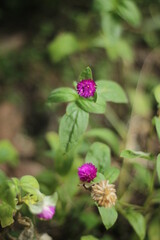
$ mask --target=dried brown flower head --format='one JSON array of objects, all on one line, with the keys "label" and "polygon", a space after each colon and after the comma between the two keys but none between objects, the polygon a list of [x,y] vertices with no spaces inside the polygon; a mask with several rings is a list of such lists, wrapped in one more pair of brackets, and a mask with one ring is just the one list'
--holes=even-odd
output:
[{"label": "dried brown flower head", "polygon": [[108,180],[103,180],[93,185],[92,186],[91,195],[92,199],[98,203],[98,207],[99,206],[103,207],[102,206],[107,208],[112,206],[116,204],[115,203],[117,199],[115,187],[115,185],[111,184],[110,185]]}]

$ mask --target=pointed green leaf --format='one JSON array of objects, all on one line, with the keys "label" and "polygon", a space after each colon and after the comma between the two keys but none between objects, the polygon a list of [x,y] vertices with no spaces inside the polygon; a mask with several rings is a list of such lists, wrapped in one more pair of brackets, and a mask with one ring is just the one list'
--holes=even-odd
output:
[{"label": "pointed green leaf", "polygon": [[124,91],[121,87],[120,85],[115,82],[106,80],[98,80],[100,81],[96,81],[97,89],[97,95],[104,99],[104,101],[119,103],[127,103],[128,101],[126,95]]},{"label": "pointed green leaf", "polygon": [[102,221],[107,230],[113,226],[117,219],[118,215],[118,214],[114,207],[109,208],[99,207],[98,208],[99,212],[102,219]]},{"label": "pointed green leaf", "polygon": [[80,82],[82,80],[92,79],[93,81],[92,70],[89,68],[91,67],[86,67],[81,73],[79,77]]},{"label": "pointed green leaf", "polygon": [[74,148],[77,144],[80,138],[85,131],[88,125],[88,121],[89,117],[88,113],[87,113],[80,108],[74,103],[70,103],[67,108],[66,113],[62,118],[60,122],[59,132],[60,144],[63,151],[65,152],[69,151]]},{"label": "pointed green leaf", "polygon": [[110,166],[110,148],[106,145],[102,143],[98,142],[96,142],[92,144],[86,156],[85,161],[86,163],[90,162],[94,164],[99,172],[104,173],[106,169]]},{"label": "pointed green leaf", "polygon": [[79,97],[78,96],[77,92],[73,89],[66,87],[62,87],[64,88],[59,88],[52,91],[49,96],[48,99],[48,103],[56,103],[61,102],[59,103],[66,102],[77,101],[75,100]]},{"label": "pointed green leaf", "polygon": [[142,158],[150,160],[153,160],[154,158],[153,154],[149,153],[145,153],[141,151],[126,150],[124,150],[122,151],[120,156],[124,158],[130,159],[137,158]]},{"label": "pointed green leaf", "polygon": [[131,209],[127,209],[122,213],[124,216],[129,222],[141,240],[143,240],[145,236],[146,230],[146,225],[145,220],[142,214],[139,213]]},{"label": "pointed green leaf", "polygon": [[126,21],[130,24],[135,27],[139,26],[139,25],[141,21],[141,14],[135,2],[126,0],[123,0],[119,2],[117,9],[117,13]]}]

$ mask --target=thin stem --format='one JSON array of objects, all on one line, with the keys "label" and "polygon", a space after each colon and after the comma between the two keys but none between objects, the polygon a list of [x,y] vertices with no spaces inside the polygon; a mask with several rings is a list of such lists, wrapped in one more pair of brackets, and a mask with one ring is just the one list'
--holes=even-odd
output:
[{"label": "thin stem", "polygon": [[141,210],[143,209],[143,206],[135,205],[130,203],[122,202],[124,201],[119,201],[120,204],[127,207],[130,207]]},{"label": "thin stem", "polygon": [[127,130],[124,124],[115,113],[109,105],[107,105],[107,113],[106,111],[104,115],[106,118],[115,129],[123,140],[124,139],[126,138],[126,134]]}]

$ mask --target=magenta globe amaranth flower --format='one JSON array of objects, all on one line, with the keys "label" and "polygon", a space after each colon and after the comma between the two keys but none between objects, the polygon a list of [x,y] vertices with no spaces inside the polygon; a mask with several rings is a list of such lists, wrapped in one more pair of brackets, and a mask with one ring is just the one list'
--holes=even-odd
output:
[{"label": "magenta globe amaranth flower", "polygon": [[80,167],[78,169],[78,173],[79,177],[82,182],[90,182],[96,177],[97,173],[97,168],[91,163],[86,163],[84,164]]},{"label": "magenta globe amaranth flower", "polygon": [[54,206],[45,206],[42,211],[42,212],[37,215],[37,217],[44,220],[48,220],[52,219],[53,215],[54,217],[56,207]]},{"label": "magenta globe amaranth flower", "polygon": [[80,96],[86,98],[93,97],[96,90],[96,84],[93,80],[89,79],[88,80],[84,80],[80,81],[77,85],[77,91]]}]

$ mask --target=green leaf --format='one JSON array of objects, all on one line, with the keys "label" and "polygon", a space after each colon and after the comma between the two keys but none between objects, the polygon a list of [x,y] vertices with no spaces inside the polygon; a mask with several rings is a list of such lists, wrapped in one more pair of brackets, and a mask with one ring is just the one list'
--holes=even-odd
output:
[{"label": "green leaf", "polygon": [[128,101],[126,95],[124,91],[121,87],[120,85],[115,82],[106,80],[98,80],[100,81],[96,81],[97,87],[97,95],[100,96],[106,101],[118,103],[127,103]]},{"label": "green leaf", "polygon": [[149,240],[159,240],[160,238],[160,227],[159,222],[160,224],[160,219],[159,215],[158,215],[153,218],[152,216],[150,223],[149,221],[148,230],[148,234]]},{"label": "green leaf", "polygon": [[2,140],[4,141],[0,141],[0,163],[4,163],[6,162],[10,164],[12,166],[17,166],[18,162],[18,153],[17,151],[13,146],[8,140]]},{"label": "green leaf", "polygon": [[33,176],[27,175],[25,176],[23,176],[20,180],[20,185],[23,190],[28,193],[37,195],[39,191],[39,184],[37,180]]},{"label": "green leaf", "polygon": [[54,165],[56,172],[57,172],[61,175],[66,175],[70,170],[71,169],[74,158],[73,159],[73,154],[67,153],[62,152],[62,151],[63,150],[59,149],[55,152],[54,159]]},{"label": "green leaf", "polygon": [[156,129],[159,140],[160,140],[160,118],[158,117],[154,117],[153,121],[155,122]]},{"label": "green leaf", "polygon": [[160,183],[160,153],[157,157],[156,168],[159,181]]},{"label": "green leaf", "polygon": [[97,98],[96,102],[92,101],[93,100],[82,98],[84,97],[79,97],[78,102],[77,100],[77,105],[82,109],[87,112],[92,113],[101,114],[105,113],[106,109],[106,104],[105,102],[101,97],[97,96]]},{"label": "green leaf", "polygon": [[50,56],[53,61],[58,62],[60,61],[67,56],[68,56],[74,53],[78,50],[79,50],[79,44],[77,38],[71,33],[63,33],[59,35],[49,44],[48,49]]},{"label": "green leaf", "polygon": [[97,174],[96,178],[94,178],[93,182],[97,183],[103,180],[106,180],[105,176],[101,173],[97,172]]},{"label": "green leaf", "polygon": [[95,137],[99,138],[99,139],[104,141],[111,146],[111,147],[116,154],[119,154],[120,142],[117,135],[112,131],[110,129],[102,128],[94,128],[96,129],[92,129],[85,134],[85,136],[90,137]]},{"label": "green leaf", "polygon": [[0,222],[2,227],[4,228],[10,225],[14,222],[13,216],[14,210],[11,206],[5,203],[1,203],[3,204],[0,204]]},{"label": "green leaf", "polygon": [[145,220],[142,214],[139,213],[131,209],[127,209],[122,213],[124,216],[129,222],[141,240],[143,240],[145,236],[146,230],[146,225]]},{"label": "green leaf", "polygon": [[78,97],[78,96],[77,92],[73,89],[66,87],[62,87],[64,88],[59,88],[52,91],[49,96],[48,99],[48,103],[57,103],[76,101],[76,100]]},{"label": "green leaf", "polygon": [[15,186],[13,182],[9,180],[6,177],[0,180],[0,201],[4,202],[9,205],[13,208],[15,208],[16,202],[15,204],[16,192],[17,194],[15,187]]},{"label": "green leaf", "polygon": [[85,161],[86,163],[90,162],[94,164],[97,168],[98,172],[104,173],[107,168],[110,167],[110,148],[106,145],[102,143],[98,142],[96,142],[92,144],[86,156]]},{"label": "green leaf", "polygon": [[100,13],[105,12],[103,13],[107,12],[106,13],[114,10],[117,4],[116,5],[116,0],[112,0],[108,1],[104,0],[96,0],[92,3],[94,3],[93,8],[94,6],[94,9],[98,10]]},{"label": "green leaf", "polygon": [[120,173],[120,170],[118,168],[114,167],[109,167],[111,168],[107,168],[104,173],[105,178],[110,181],[108,182],[111,183],[115,182],[118,177]]},{"label": "green leaf", "polygon": [[76,146],[80,138],[85,131],[87,127],[88,123],[89,116],[88,113],[87,113],[78,107],[75,103],[70,103],[67,108],[66,113],[62,118],[60,122],[59,133],[60,143],[62,150],[66,152],[71,150],[72,149]]},{"label": "green leaf", "polygon": [[141,21],[141,14],[138,8],[134,2],[132,1],[127,0],[124,0],[120,1],[118,5],[117,12],[122,18],[130,24],[135,27],[139,26]]},{"label": "green leaf", "polygon": [[59,148],[59,137],[57,133],[55,132],[48,132],[46,135],[46,139],[48,143],[52,150],[55,150]]},{"label": "green leaf", "polygon": [[81,80],[92,79],[93,81],[92,70],[89,68],[91,67],[86,67],[81,73],[79,77],[80,82]]},{"label": "green leaf", "polygon": [[154,158],[154,156],[150,153],[145,153],[141,151],[124,150],[122,151],[120,156],[124,158],[130,159],[137,158],[141,158],[151,160],[155,159]]},{"label": "green leaf", "polygon": [[117,219],[118,215],[118,214],[114,207],[109,208],[99,207],[98,208],[99,212],[102,219],[102,221],[107,230],[113,226]]},{"label": "green leaf", "polygon": [[133,181],[135,184],[135,185],[139,187],[139,189],[143,189],[146,192],[150,186],[152,182],[152,177],[150,171],[148,169],[141,165],[136,163],[133,164],[135,171],[136,169],[136,171]]},{"label": "green leaf", "polygon": [[160,103],[160,84],[154,88],[154,95],[156,100],[159,105]]},{"label": "green leaf", "polygon": [[81,240],[98,240],[98,238],[95,238],[95,237],[91,235],[86,235],[88,236],[83,236],[82,235]]}]

